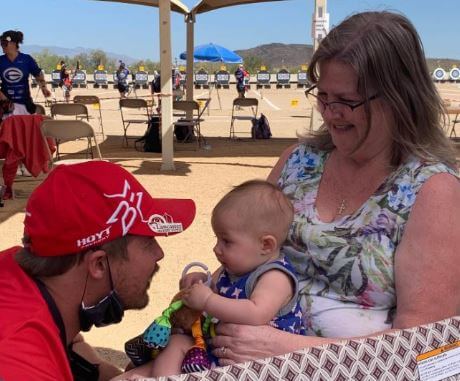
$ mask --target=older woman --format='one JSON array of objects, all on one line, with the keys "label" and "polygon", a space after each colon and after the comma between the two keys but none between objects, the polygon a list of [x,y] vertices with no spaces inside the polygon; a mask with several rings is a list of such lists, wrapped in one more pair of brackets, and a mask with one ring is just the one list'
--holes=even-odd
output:
[{"label": "older woman", "polygon": [[221,324],[213,344],[219,348],[215,352],[223,365],[278,354],[348,338],[370,336],[384,331],[409,327],[460,314],[460,259],[458,250],[460,233],[460,185],[456,171],[455,154],[442,129],[443,111],[442,102],[429,76],[420,40],[412,24],[403,16],[388,12],[367,12],[352,16],[333,29],[321,43],[310,64],[309,77],[315,86],[307,91],[309,97],[313,98],[324,121],[320,131],[284,151],[268,179],[277,184],[292,201],[295,209],[295,218],[283,251],[294,261],[302,286],[302,299],[310,336],[298,336],[281,332],[269,327],[255,327]]}]

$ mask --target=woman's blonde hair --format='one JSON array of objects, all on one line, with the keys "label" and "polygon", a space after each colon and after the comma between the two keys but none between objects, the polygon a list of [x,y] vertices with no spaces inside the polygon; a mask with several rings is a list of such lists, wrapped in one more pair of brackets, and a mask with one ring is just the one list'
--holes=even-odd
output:
[{"label": "woman's blonde hair", "polygon": [[[334,60],[350,65],[358,76],[358,91],[364,100],[378,93],[379,99],[384,101],[392,113],[394,124],[392,130],[393,148],[391,164],[397,166],[410,154],[426,161],[441,161],[455,168],[455,151],[443,129],[446,123],[445,109],[428,70],[421,41],[412,23],[402,15],[386,11],[358,13],[349,17],[330,31],[322,41],[313,56],[308,71],[309,79],[316,85],[320,76],[319,67],[322,62]],[[320,149],[332,150],[333,146],[331,137],[324,125],[311,137],[306,139]],[[367,114],[369,127],[372,116],[368,101],[364,106]]]}]

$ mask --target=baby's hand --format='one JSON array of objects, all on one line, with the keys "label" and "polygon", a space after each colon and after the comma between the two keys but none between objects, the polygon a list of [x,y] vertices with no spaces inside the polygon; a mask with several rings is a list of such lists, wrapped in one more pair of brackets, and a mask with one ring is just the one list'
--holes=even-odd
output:
[{"label": "baby's hand", "polygon": [[197,283],[200,281],[205,282],[207,279],[207,274],[202,272],[193,272],[187,274],[182,278],[180,279],[179,288],[182,289],[191,287],[192,285]]},{"label": "baby's hand", "polygon": [[213,293],[213,292],[209,287],[205,285],[200,281],[194,284],[183,292],[182,299],[185,305],[195,310],[204,310],[207,302],[210,297]]}]

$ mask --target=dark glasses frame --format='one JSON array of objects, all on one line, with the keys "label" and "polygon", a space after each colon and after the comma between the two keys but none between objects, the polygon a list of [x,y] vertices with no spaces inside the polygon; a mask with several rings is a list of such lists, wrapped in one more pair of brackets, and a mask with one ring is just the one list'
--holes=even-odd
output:
[{"label": "dark glasses frame", "polygon": [[306,97],[311,96],[315,98],[321,105],[323,109],[323,113],[325,111],[328,106],[331,111],[331,105],[340,105],[345,106],[349,108],[352,113],[354,109],[355,109],[363,105],[367,102],[371,101],[375,99],[380,95],[376,94],[356,103],[350,103],[342,101],[335,101],[329,102],[321,100],[317,95],[312,93],[312,92],[317,86],[318,85],[313,85],[305,91],[305,95]]}]

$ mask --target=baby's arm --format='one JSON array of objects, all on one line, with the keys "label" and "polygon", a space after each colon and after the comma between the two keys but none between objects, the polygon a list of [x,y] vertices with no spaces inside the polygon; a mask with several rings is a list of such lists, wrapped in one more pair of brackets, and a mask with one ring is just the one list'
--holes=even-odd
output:
[{"label": "baby's arm", "polygon": [[229,322],[238,324],[259,325],[266,324],[275,317],[279,310],[290,301],[294,292],[294,286],[289,276],[285,273],[277,269],[273,269],[261,275],[252,293],[250,299],[232,299],[221,296],[213,292],[212,290],[201,283],[196,283],[183,295],[182,299],[186,305],[193,309],[202,310],[224,322]]}]

